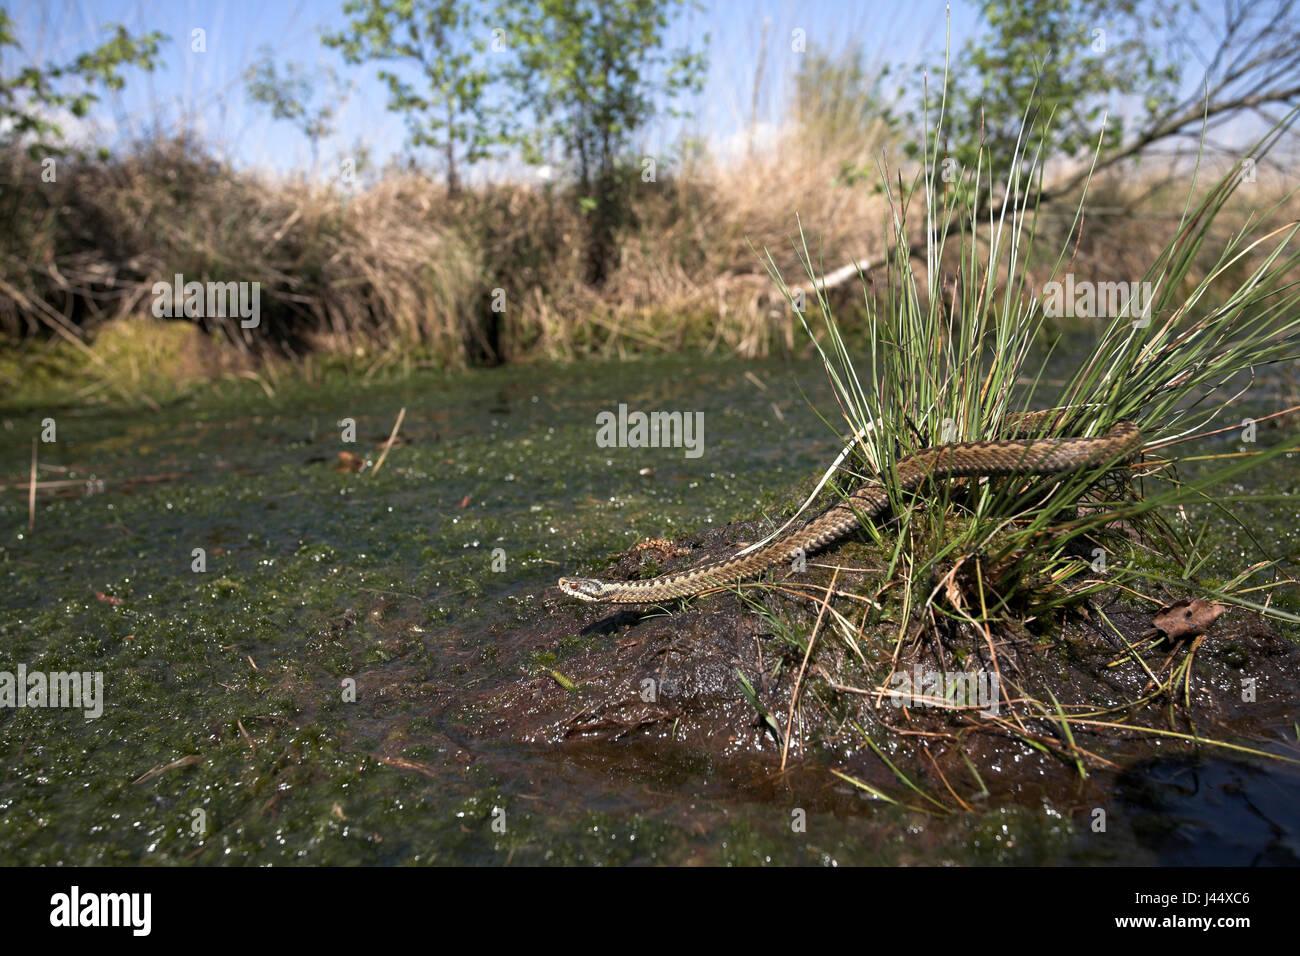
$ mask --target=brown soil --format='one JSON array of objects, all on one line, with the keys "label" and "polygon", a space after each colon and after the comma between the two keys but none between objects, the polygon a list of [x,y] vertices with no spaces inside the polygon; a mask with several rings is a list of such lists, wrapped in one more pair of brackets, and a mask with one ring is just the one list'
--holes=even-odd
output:
[{"label": "brown soil", "polygon": [[[862,661],[824,620],[803,682],[789,747],[788,772],[823,777],[827,785],[840,784],[832,769],[908,802],[920,803],[864,739],[864,732],[917,787],[952,810],[986,799],[1021,801],[1044,798],[1086,806],[1091,791],[1149,756],[1193,748],[1175,738],[1126,728],[1142,727],[1238,743],[1298,758],[1294,738],[1283,744],[1280,729],[1289,728],[1300,691],[1300,650],[1262,619],[1239,610],[1206,615],[1206,633],[1173,640],[1156,631],[1158,607],[1115,601],[1106,606],[988,636],[971,627],[910,627],[900,648],[897,621],[867,627],[859,639]],[[748,679],[760,704],[784,733],[803,652],[785,641],[735,592],[717,594],[664,610],[577,603],[551,591],[541,620],[497,635],[497,663],[531,670],[533,675],[475,693],[476,736],[520,741],[569,751],[575,759],[594,745],[607,761],[621,750],[630,763],[650,759],[744,765],[773,780],[781,776],[782,740],[746,697],[738,674]],[[871,689],[890,685],[891,659],[898,652],[897,674],[923,670],[989,670],[994,653],[1004,693],[1015,702],[1031,697],[1041,705],[1004,701],[997,714],[894,704]],[[810,560],[808,573],[771,581],[781,590],[746,588],[745,595],[788,621],[803,640],[812,629],[833,564],[865,568],[851,545]],[[666,547],[633,546],[605,572],[611,578],[644,577],[729,554],[758,525],[730,525]],[[1101,619],[1104,613],[1162,682],[1191,655],[1190,681],[1137,706],[1125,705],[1151,694],[1149,674]],[[1069,736],[1055,716],[1054,698],[1065,712],[1111,711],[1093,718],[1125,728],[1070,723]],[[866,571],[839,573],[838,589],[873,594],[875,575]],[[839,598],[832,604],[855,623],[862,619],[863,605]],[[1242,700],[1246,680],[1254,681],[1254,701]],[[1168,594],[1167,604],[1198,595]],[[1234,752],[1206,746],[1223,757]]]}]

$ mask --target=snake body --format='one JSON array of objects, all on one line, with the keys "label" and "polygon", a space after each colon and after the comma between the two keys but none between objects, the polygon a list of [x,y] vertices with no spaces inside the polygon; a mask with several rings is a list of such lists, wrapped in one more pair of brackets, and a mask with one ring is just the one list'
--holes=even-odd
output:
[{"label": "snake body", "polygon": [[[630,604],[653,603],[693,595],[711,588],[730,586],[843,538],[886,509],[890,498],[883,482],[873,479],[814,519],[752,553],[734,556],[644,581],[610,582],[587,578],[560,578],[561,592],[584,601]],[[904,492],[914,492],[928,478],[1057,474],[1076,469],[1119,463],[1134,454],[1144,439],[1136,424],[1123,420],[1099,437],[1047,437],[1030,439],[959,442],[927,447],[897,462],[898,487]],[[1065,409],[1051,409],[1021,414],[1008,419],[1007,434],[1037,434],[1053,418],[1060,418]]]}]

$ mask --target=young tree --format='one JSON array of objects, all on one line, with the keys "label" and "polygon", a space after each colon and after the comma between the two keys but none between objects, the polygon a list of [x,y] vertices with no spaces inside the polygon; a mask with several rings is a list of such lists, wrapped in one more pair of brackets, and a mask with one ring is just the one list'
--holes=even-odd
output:
[{"label": "young tree", "polygon": [[[987,150],[981,175],[985,182],[1008,183],[1022,125],[1036,140],[1022,146],[1022,153],[1041,147],[1049,158],[1087,159],[1076,171],[1045,182],[1023,183],[1025,207],[1073,196],[1092,174],[1189,142],[1193,152],[1219,128],[1245,114],[1258,116],[1264,129],[1295,120],[1300,100],[1300,0],[1223,0],[1220,6],[1188,0],[981,0],[979,5],[987,30],[966,42],[947,73],[943,143],[938,143],[939,160],[955,159],[965,171],[974,171],[982,142]],[[913,138],[907,149],[913,156],[936,154],[932,131],[922,129],[916,111],[904,128]],[[929,67],[927,99],[932,124],[936,122],[945,75],[944,63]],[[836,270],[836,284],[854,279],[854,269]],[[913,256],[925,253],[925,238],[910,245]],[[873,169],[850,170],[849,181]],[[1189,75],[1185,66],[1199,63],[1202,69]],[[991,198],[984,189],[985,212]]]},{"label": "young tree", "polygon": [[28,154],[34,158],[44,155],[63,155],[68,152],[57,116],[63,110],[78,118],[84,117],[98,100],[97,85],[118,91],[126,84],[121,69],[131,65],[153,71],[159,46],[167,37],[157,30],[134,38],[121,26],[111,26],[112,39],[64,64],[27,65],[12,76],[4,70],[5,47],[21,50],[12,20],[5,8],[0,8],[0,145],[8,145],[29,139]]},{"label": "young tree", "polygon": [[500,0],[497,14],[514,57],[505,71],[521,110],[531,111],[536,124],[514,137],[529,162],[542,162],[548,149],[556,148],[573,164],[589,213],[588,280],[597,285],[605,280],[613,250],[613,233],[622,212],[617,186],[617,168],[634,134],[681,93],[701,88],[705,55],[687,46],[666,50],[671,19],[685,6],[685,0],[537,0],[531,3]]},{"label": "young tree", "polygon": [[460,166],[486,158],[499,135],[493,128],[494,113],[484,96],[491,79],[482,62],[487,36],[480,8],[467,0],[347,0],[343,10],[352,19],[343,31],[322,36],[325,45],[340,49],[348,63],[371,61],[412,64],[418,71],[419,82],[410,81],[394,70],[382,69],[379,74],[389,89],[389,110],[405,113],[412,146],[427,146],[442,154],[449,193],[460,191]]},{"label": "young tree", "polygon": [[[337,100],[346,86],[331,68],[310,71],[300,64],[288,63],[281,74],[275,63],[271,48],[266,45],[259,50],[259,59],[245,71],[246,94],[252,101],[268,106],[274,119],[292,121],[307,138],[311,147],[313,171],[317,166],[320,142],[333,133]],[[323,85],[328,90],[317,103],[317,92]]]},{"label": "young tree", "polygon": [[[1211,130],[1245,111],[1260,113],[1270,125],[1269,107],[1291,108],[1300,103],[1300,31],[1295,0],[1224,0],[1219,9],[1188,0],[981,0],[980,9],[988,30],[967,42],[956,58],[948,81],[945,153],[971,170],[983,141],[996,178],[1007,176],[1023,124],[1045,130],[1045,146],[1052,157],[1079,158],[1098,150],[1096,169],[1109,167],[1185,137],[1199,140],[1203,126]],[[1043,199],[1070,193],[1090,174],[1085,169],[1042,190]],[[943,71],[940,65],[929,70],[931,114],[934,118]],[[1185,76],[1185,65],[1203,63],[1201,75]]]},{"label": "young tree", "polygon": [[[1021,136],[1022,124],[1042,128],[1051,116],[1051,147],[1056,155],[1073,156],[1096,147],[1104,114],[1123,97],[1141,94],[1148,111],[1169,100],[1178,77],[1176,63],[1167,60],[1167,50],[1150,41],[1151,25],[1133,0],[1032,0],[1025,2],[984,0],[977,5],[988,30],[967,42],[955,59],[948,85],[948,153],[967,168],[974,168],[982,142],[997,175],[1006,175]],[[1113,148],[1123,139],[1124,119],[1113,111],[1105,125],[1103,148]],[[930,70],[931,119],[943,73],[937,65]]]}]

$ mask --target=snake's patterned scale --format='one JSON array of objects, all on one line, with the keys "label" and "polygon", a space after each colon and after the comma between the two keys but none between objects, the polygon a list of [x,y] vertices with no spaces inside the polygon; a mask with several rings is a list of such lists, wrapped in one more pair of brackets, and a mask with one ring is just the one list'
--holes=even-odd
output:
[{"label": "snake's patterned scale", "polygon": [[[714,561],[695,568],[642,581],[608,582],[586,578],[560,578],[561,592],[584,601],[632,604],[651,603],[690,596],[711,588],[731,586],[847,536],[887,508],[889,497],[882,483],[873,479],[810,522],[752,553]],[[1135,454],[1144,440],[1136,424],[1122,420],[1102,436],[1086,438],[1046,438],[952,443],[923,449],[897,463],[898,486],[905,492],[915,491],[927,478],[1057,474],[1074,469],[1119,463]],[[1008,433],[1035,434],[1050,418],[1062,416],[1065,409],[1048,409],[1009,418]]]}]

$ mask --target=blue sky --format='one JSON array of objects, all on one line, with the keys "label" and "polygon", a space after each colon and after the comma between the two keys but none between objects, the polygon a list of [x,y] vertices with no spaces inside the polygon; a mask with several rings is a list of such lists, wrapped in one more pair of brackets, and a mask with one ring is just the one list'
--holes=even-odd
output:
[{"label": "blue sky", "polygon": [[[376,164],[403,152],[406,135],[401,118],[386,110],[386,92],[376,78],[374,65],[350,66],[319,42],[321,31],[343,26],[342,0],[104,0],[26,0],[6,3],[18,27],[23,62],[64,62],[103,41],[108,24],[122,24],[135,34],[159,29],[170,37],[154,74],[131,70],[124,92],[108,94],[91,119],[107,137],[139,136],[160,123],[171,130],[183,121],[235,164],[285,171],[311,167],[310,145],[289,123],[272,121],[266,111],[245,99],[242,76],[264,46],[271,46],[277,61],[332,66],[355,87],[341,102],[336,136],[322,147],[323,159],[352,152],[353,144],[364,142]],[[809,43],[835,50],[860,40],[869,58],[912,61],[942,53],[947,12],[943,0],[916,0],[907,4],[833,0],[716,0],[684,14],[675,26],[677,42],[710,36],[710,67],[706,89],[692,104],[691,131],[722,145],[746,126],[759,52],[767,38],[757,120],[770,124],[780,119],[785,82],[800,55],[791,50],[792,30],[803,29]],[[972,30],[976,15],[968,4],[956,3],[951,11],[954,47]],[[678,124],[664,122],[647,132],[649,148],[662,148],[682,131]],[[205,30],[206,52],[190,51],[194,29]]]}]

